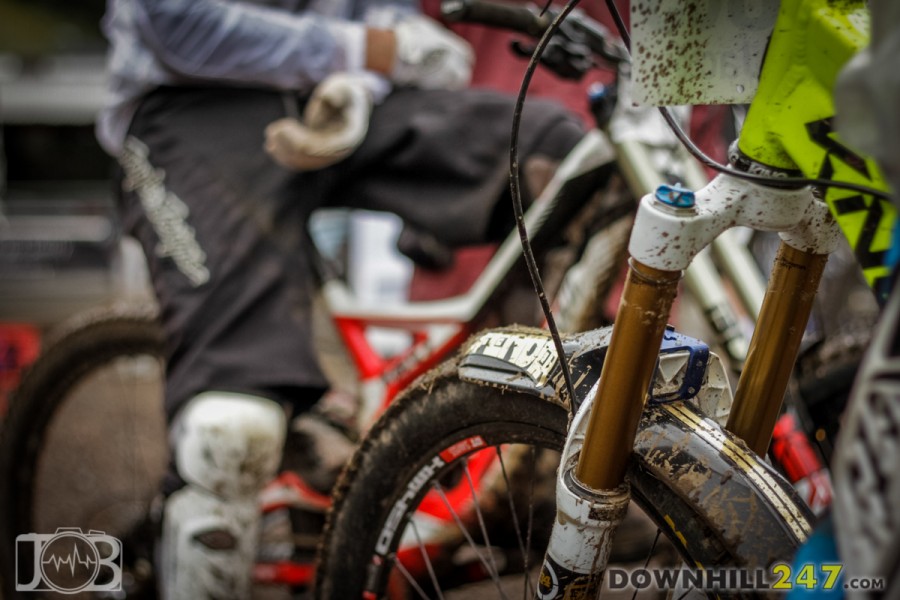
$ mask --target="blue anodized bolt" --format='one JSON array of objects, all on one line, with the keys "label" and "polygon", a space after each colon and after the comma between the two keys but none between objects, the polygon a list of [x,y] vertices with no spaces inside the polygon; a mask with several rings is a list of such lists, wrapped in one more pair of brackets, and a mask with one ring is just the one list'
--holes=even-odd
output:
[{"label": "blue anodized bolt", "polygon": [[693,208],[695,204],[695,195],[693,191],[683,187],[678,183],[673,185],[660,185],[655,192],[655,199],[659,202],[672,207],[682,209]]}]

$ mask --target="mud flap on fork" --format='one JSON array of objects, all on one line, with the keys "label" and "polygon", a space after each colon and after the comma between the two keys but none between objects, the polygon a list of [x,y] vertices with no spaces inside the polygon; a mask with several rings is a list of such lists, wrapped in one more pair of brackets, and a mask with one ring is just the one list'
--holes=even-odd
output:
[{"label": "mud flap on fork", "polygon": [[[785,560],[810,533],[814,517],[792,486],[741,441],[722,429],[732,396],[721,361],[699,341],[667,331],[650,399],[644,410],[629,471],[633,499],[664,529],[686,555],[690,543],[691,567],[706,565],[767,568],[779,560]],[[575,388],[575,403],[568,402],[554,345],[546,330],[507,327],[475,335],[460,359],[459,377],[472,383],[540,396],[572,410],[574,415],[562,460],[563,470],[577,455],[583,442],[586,421],[611,334],[611,327],[565,337],[563,345]],[[741,557],[739,562],[722,557]],[[677,523],[671,515],[681,515]]]},{"label": "mud flap on fork", "polygon": [[[563,346],[576,397],[572,403],[568,397],[555,346],[548,332],[544,329],[513,327],[490,330],[476,335],[468,343],[460,363],[459,378],[473,383],[532,394],[560,404],[574,414],[590,395],[599,378],[612,332],[612,326],[563,337]],[[712,353],[705,343],[668,328],[664,335],[650,398],[652,403],[680,400],[693,401],[718,422],[723,424],[732,400],[726,372],[719,357]]]}]

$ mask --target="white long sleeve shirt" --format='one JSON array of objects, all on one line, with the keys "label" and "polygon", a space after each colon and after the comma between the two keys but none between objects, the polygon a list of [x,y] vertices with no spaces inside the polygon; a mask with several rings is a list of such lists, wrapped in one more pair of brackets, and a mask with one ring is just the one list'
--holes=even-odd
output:
[{"label": "white long sleeve shirt", "polygon": [[[110,154],[118,153],[140,99],[147,92],[161,85],[186,85],[215,82],[258,86],[274,89],[307,92],[328,75],[337,71],[362,71],[365,63],[365,26],[388,27],[403,15],[418,11],[415,0],[109,0],[102,27],[110,42],[108,65],[110,80],[106,105],[98,118],[97,133],[101,143]],[[383,78],[376,86],[376,96],[387,94],[389,86]]]}]

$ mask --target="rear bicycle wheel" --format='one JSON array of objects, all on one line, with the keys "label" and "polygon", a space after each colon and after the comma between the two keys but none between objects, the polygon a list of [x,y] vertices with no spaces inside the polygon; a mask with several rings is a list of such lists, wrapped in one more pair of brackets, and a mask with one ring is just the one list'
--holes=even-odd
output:
[{"label": "rear bicycle wheel", "polygon": [[[487,580],[476,597],[471,587],[462,587],[455,593],[481,598],[534,597],[539,571],[555,511],[555,465],[565,440],[568,414],[561,405],[540,397],[496,389],[460,380],[452,361],[408,391],[388,409],[364,441],[337,485],[320,555],[316,593],[318,598],[453,598],[452,589],[480,578]],[[761,568],[788,557],[809,528],[809,512],[795,515],[799,522],[787,523],[784,503],[798,505],[803,502],[759,460],[749,466],[743,453],[736,464],[727,463],[721,448],[735,449],[727,437],[709,423],[701,427],[692,421],[703,417],[681,404],[647,409],[629,476],[633,498],[671,542],[688,565]],[[492,457],[491,472],[477,472],[476,462],[484,455]],[[734,514],[736,507],[755,507],[751,514]],[[675,449],[664,444],[669,437],[681,439]],[[703,431],[685,444],[692,427]],[[469,501],[448,497],[452,494],[469,495]],[[718,458],[703,454],[717,447]],[[759,486],[776,486],[763,493]]]},{"label": "rear bicycle wheel", "polygon": [[[84,595],[98,583],[109,582],[114,574],[102,570],[94,574],[87,559],[84,570],[30,564],[32,543],[15,544],[16,537],[25,534],[53,535],[60,528],[78,528],[83,532],[98,531],[122,540],[128,556],[150,548],[134,549],[143,541],[136,538],[146,522],[152,498],[156,495],[168,461],[163,404],[163,336],[152,309],[115,308],[80,316],[46,345],[46,349],[23,378],[12,399],[0,438],[0,478],[5,492],[0,498],[0,539],[3,545],[2,570],[6,594],[13,598],[16,584],[28,585],[40,568],[49,587],[69,591],[84,588]],[[142,568],[124,572],[126,589],[141,587]],[[152,585],[148,555],[143,584]],[[67,551],[63,544],[57,554]]]}]

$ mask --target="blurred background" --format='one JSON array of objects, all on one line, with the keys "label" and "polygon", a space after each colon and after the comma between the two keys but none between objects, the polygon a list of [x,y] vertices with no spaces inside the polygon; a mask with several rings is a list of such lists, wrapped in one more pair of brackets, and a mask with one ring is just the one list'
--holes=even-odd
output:
[{"label": "blurred background", "polygon": [[[23,368],[36,358],[42,336],[78,312],[115,301],[147,301],[151,296],[142,252],[136,242],[123,234],[116,215],[112,178],[116,163],[102,150],[94,135],[94,121],[104,99],[106,41],[100,30],[106,0],[0,0],[0,233],[0,416],[4,414],[8,395],[18,381]],[[412,264],[397,253],[394,243],[401,227],[399,219],[388,214],[329,210],[317,214],[310,227],[325,254],[342,255],[351,266],[346,277],[360,296],[371,301],[404,299]]]},{"label": "blurred background", "polygon": [[105,42],[100,29],[105,0],[1,0],[0,5],[0,213],[0,404],[17,378],[18,372],[38,351],[40,333],[73,313],[123,294],[143,293],[143,261],[138,249],[122,239],[115,216],[110,179],[114,163],[99,146],[94,135],[94,118],[103,100]]}]

